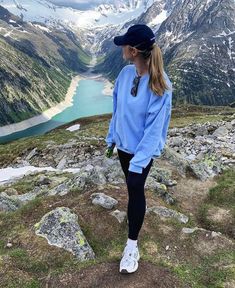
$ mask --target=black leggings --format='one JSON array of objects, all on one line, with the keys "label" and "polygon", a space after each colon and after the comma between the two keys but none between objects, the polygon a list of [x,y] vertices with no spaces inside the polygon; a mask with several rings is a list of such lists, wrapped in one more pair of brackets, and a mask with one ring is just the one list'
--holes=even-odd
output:
[{"label": "black leggings", "polygon": [[129,165],[130,160],[134,157],[134,154],[130,154],[123,151],[119,149],[117,149],[118,154],[121,166],[123,171],[125,175],[128,192],[129,197],[128,202],[128,207],[127,211],[129,230],[128,234],[128,238],[133,240],[137,240],[139,232],[141,228],[143,223],[146,210],[146,202],[144,190],[145,182],[153,162],[153,159],[151,159],[148,165],[143,169],[142,174],[130,171],[128,171]]}]

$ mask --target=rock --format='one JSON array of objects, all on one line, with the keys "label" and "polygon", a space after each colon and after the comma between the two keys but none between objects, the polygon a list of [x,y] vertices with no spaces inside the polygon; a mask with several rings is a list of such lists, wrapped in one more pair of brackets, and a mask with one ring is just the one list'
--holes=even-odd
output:
[{"label": "rock", "polygon": [[56,168],[61,170],[64,169],[67,161],[66,157],[63,157],[59,162]]},{"label": "rock", "polygon": [[68,187],[73,188],[79,188],[77,189],[83,190],[88,182],[90,177],[90,175],[92,171],[85,171],[81,169],[78,174],[75,174],[74,178],[67,181],[67,183]]},{"label": "rock", "polygon": [[118,204],[118,201],[115,199],[111,197],[106,195],[103,193],[92,193],[90,199],[91,199],[93,204],[96,205],[102,206],[102,207],[107,209],[111,209]]},{"label": "rock", "polygon": [[59,247],[71,252],[81,261],[83,261],[95,258],[95,254],[86,239],[78,223],[78,217],[76,214],[72,213],[70,209],[66,207],[57,207],[56,209],[49,212],[43,216],[40,222],[34,225],[36,235],[46,238],[49,244]]},{"label": "rock", "polygon": [[175,199],[173,199],[173,197],[168,193],[167,188],[164,184],[156,182],[155,185],[156,185],[155,188],[154,192],[162,198],[167,204],[171,204],[171,205],[175,203]]},{"label": "rock", "polygon": [[174,218],[178,220],[179,222],[183,223],[187,223],[189,219],[187,216],[181,213],[171,209],[161,206],[154,206],[147,209],[147,213],[152,212],[153,212],[161,217],[166,218]]},{"label": "rock", "polygon": [[224,126],[220,126],[222,127],[217,128],[213,133],[212,135],[216,137],[223,137],[228,135],[228,129]]},{"label": "rock", "polygon": [[213,177],[218,174],[222,172],[223,166],[222,161],[220,155],[213,153],[207,153],[203,159],[199,162],[190,163],[189,168],[189,169],[193,174],[195,177],[203,181],[204,180],[205,180],[208,178]]},{"label": "rock", "polygon": [[117,209],[114,211],[110,212],[110,215],[114,216],[118,221],[120,223],[124,222],[124,221],[126,218],[127,217],[127,213],[124,211],[120,211]]},{"label": "rock", "polygon": [[192,161],[196,159],[196,155],[194,154],[190,154],[185,157],[188,161],[189,160]]},{"label": "rock", "polygon": [[85,166],[84,169],[86,171],[93,171],[94,170],[94,166],[90,164],[89,164]]},{"label": "rock", "polygon": [[231,122],[227,122],[226,121],[225,126],[228,130],[231,130],[233,125],[232,124]]},{"label": "rock", "polygon": [[190,165],[190,169],[189,169],[193,174],[194,176],[202,181],[203,181],[209,178],[210,177],[212,177],[216,174],[211,171],[210,173],[208,170],[208,168],[206,164],[202,162],[198,162],[200,163],[191,163]]},{"label": "rock", "polygon": [[7,188],[6,188],[4,192],[9,196],[15,195],[19,195],[18,194],[17,190],[11,187]]},{"label": "rock", "polygon": [[156,182],[155,192],[158,194],[160,194],[160,195],[165,193],[167,190],[167,188],[164,184]]},{"label": "rock", "polygon": [[13,244],[9,242],[6,244],[7,249],[8,248],[12,248]]},{"label": "rock", "polygon": [[18,201],[11,199],[12,198],[5,193],[3,192],[1,193],[0,194],[0,211],[13,211],[17,210],[20,206],[20,205],[19,201]]},{"label": "rock", "polygon": [[26,160],[29,160],[35,156],[38,152],[37,153],[37,148],[34,148],[28,155],[26,158]]},{"label": "rock", "polygon": [[197,135],[195,136],[200,136],[198,135],[203,136],[208,134],[208,132],[207,127],[203,125],[204,126],[199,126],[196,130],[195,134]]},{"label": "rock", "polygon": [[217,232],[204,229],[205,228],[196,227],[192,228],[184,227],[182,229],[182,233],[188,234],[192,234],[194,232],[198,230],[199,231],[203,231],[204,233],[205,231],[207,238],[210,234],[211,238],[220,237],[218,236],[224,237],[221,232]]},{"label": "rock", "polygon": [[182,145],[183,141],[182,137],[180,136],[175,137],[171,138],[171,145],[174,146],[180,147]]},{"label": "rock", "polygon": [[201,151],[202,152],[199,152],[197,156],[197,160],[201,161],[205,156],[205,152]]},{"label": "rock", "polygon": [[158,167],[155,163],[154,164],[151,168],[149,175],[149,177],[153,177],[156,181],[161,183],[167,186],[173,186],[177,184],[178,183],[174,180],[170,179],[172,175],[172,173],[169,169],[163,168]]},{"label": "rock", "polygon": [[94,170],[90,177],[90,181],[94,183],[93,184],[97,185],[101,184],[105,184],[106,182],[105,172],[104,168],[97,165],[94,168]]},{"label": "rock", "polygon": [[186,175],[187,167],[189,166],[189,162],[185,159],[179,154],[172,149],[166,145],[165,146],[165,147],[162,154],[162,158],[166,159],[167,160],[175,166],[182,177],[186,177]]},{"label": "rock", "polygon": [[66,183],[61,183],[61,184],[54,188],[49,191],[48,191],[47,195],[49,196],[58,195],[63,196],[67,194],[68,194],[69,190],[69,189]]},{"label": "rock", "polygon": [[47,177],[45,175],[41,175],[38,180],[37,183],[38,187],[40,185],[49,185],[51,182],[51,180]]}]

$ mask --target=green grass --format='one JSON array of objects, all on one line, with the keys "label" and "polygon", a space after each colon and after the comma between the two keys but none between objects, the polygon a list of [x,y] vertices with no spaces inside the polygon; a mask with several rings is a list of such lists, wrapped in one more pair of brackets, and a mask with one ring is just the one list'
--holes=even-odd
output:
[{"label": "green grass", "polygon": [[[40,288],[42,287],[40,283],[40,281],[36,280],[28,280],[16,279],[13,275],[11,279],[9,279],[8,283],[4,284],[7,285],[3,288]],[[1,281],[0,283],[1,285]]]},{"label": "green grass", "polygon": [[[220,175],[216,176],[217,181],[217,185],[209,190],[208,196],[206,198],[198,209],[198,212],[196,216],[200,224],[204,226],[207,229],[212,230],[219,231],[228,235],[233,238],[235,237],[234,233],[235,219],[235,187],[234,183],[235,175],[235,169],[227,169]],[[216,222],[208,218],[208,211],[212,208],[216,209],[218,207],[230,211],[231,219],[229,223],[226,218],[221,222]]]},{"label": "green grass", "polygon": [[231,208],[235,211],[235,169],[228,170],[224,171],[224,172],[221,176],[217,177],[218,181],[216,186],[210,189],[208,197],[208,201],[213,204],[218,206]]},{"label": "green grass", "polygon": [[235,279],[235,274],[234,270],[230,267],[226,268],[227,267],[222,267],[224,261],[225,265],[224,266],[235,263],[235,251],[218,251],[216,255],[203,257],[201,262],[198,266],[194,266],[189,263],[187,263],[172,267],[174,271],[184,283],[189,285],[193,288],[222,288],[224,283],[232,279]]},{"label": "green grass", "polygon": [[19,248],[15,248],[17,249],[10,250],[10,251],[8,254],[10,257],[14,266],[16,266],[18,270],[19,269],[23,270],[26,272],[36,273],[41,272],[48,272],[48,266],[42,261],[41,261],[29,256],[27,251],[25,249]]}]

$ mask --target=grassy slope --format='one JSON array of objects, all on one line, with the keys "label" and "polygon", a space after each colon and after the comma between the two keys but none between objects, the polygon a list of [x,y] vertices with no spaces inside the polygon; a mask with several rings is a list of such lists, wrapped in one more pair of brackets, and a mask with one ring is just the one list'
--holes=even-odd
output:
[{"label": "grassy slope", "polygon": [[[49,282],[58,287],[65,287],[58,281],[59,277],[63,277],[69,281],[68,287],[72,287],[72,281],[79,277],[82,270],[87,276],[85,267],[92,268],[96,264],[113,262],[118,263],[126,236],[127,227],[126,223],[118,224],[116,220],[111,217],[107,217],[107,211],[99,207],[91,205],[88,199],[91,193],[97,192],[97,188],[88,188],[82,193],[75,189],[65,196],[52,197],[45,199],[38,198],[17,211],[9,213],[0,213],[0,287],[25,287],[45,287]],[[208,223],[206,212],[211,205],[230,209],[234,212],[235,201],[234,196],[234,187],[235,171],[231,170],[215,178],[217,184],[208,191],[208,197],[199,206],[198,213],[190,217],[190,221],[185,226],[172,220],[162,221],[151,214],[147,216],[140,237],[140,248],[142,256],[142,266],[146,261],[156,267],[169,270],[172,276],[176,277],[181,284],[177,284],[177,287],[193,287],[198,288],[211,287],[224,287],[224,282],[231,282],[234,277],[235,252],[229,245],[215,246],[209,254],[208,239],[200,234],[194,234],[184,238],[180,237],[182,227],[202,227],[225,233],[232,242],[226,223]],[[48,245],[45,239],[35,236],[33,227],[45,213],[59,206],[70,207],[79,217],[79,222],[89,242],[93,248],[97,256],[96,260],[80,263],[68,252]],[[72,134],[64,129],[73,123],[71,123],[42,136],[32,137],[0,146],[0,165],[9,164],[26,149],[30,150],[35,147],[43,148],[48,140],[52,140],[58,143],[66,143]],[[110,115],[105,115],[85,118],[75,121],[81,124],[81,130],[71,137],[79,139],[79,135],[90,135],[104,137],[107,131]],[[182,126],[198,119],[204,123],[213,116],[216,120],[229,117],[225,115],[216,116],[217,112],[208,116],[198,107],[188,108],[188,113],[182,117],[182,113],[185,113],[185,107],[174,112],[170,127]],[[126,206],[126,196],[125,185],[118,190],[107,186],[103,192],[118,199],[121,206],[117,209],[124,210]],[[21,194],[24,191],[29,191],[34,185],[33,179],[27,177],[12,186]],[[157,205],[168,206],[149,190],[145,192],[148,200]],[[10,249],[5,246],[9,238],[14,246]],[[172,208],[184,213],[178,204]],[[170,250],[166,253],[165,246],[170,245]],[[94,139],[92,145],[97,144]],[[104,149],[105,145],[98,148]]]}]

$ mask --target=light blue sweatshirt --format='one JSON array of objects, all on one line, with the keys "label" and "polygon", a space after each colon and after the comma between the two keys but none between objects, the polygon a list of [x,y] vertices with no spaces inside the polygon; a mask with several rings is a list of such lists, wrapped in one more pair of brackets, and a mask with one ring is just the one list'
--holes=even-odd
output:
[{"label": "light blue sweatshirt", "polygon": [[172,84],[165,72],[164,73],[164,77],[169,88],[170,89],[165,91],[162,97],[154,93],[148,86],[149,74],[145,74],[140,78],[140,82],[138,88],[137,96],[133,97],[130,92],[133,85],[133,80],[137,74],[136,68],[134,64],[126,65],[120,72],[115,82],[113,93],[113,110],[112,119],[110,120],[108,133],[105,140],[109,148],[114,142],[117,148],[127,153],[134,154],[133,158],[130,160],[129,169],[127,170],[138,173],[142,173],[143,169],[149,164],[150,160],[159,157],[164,147],[166,141],[168,128],[171,116],[172,100]]}]

